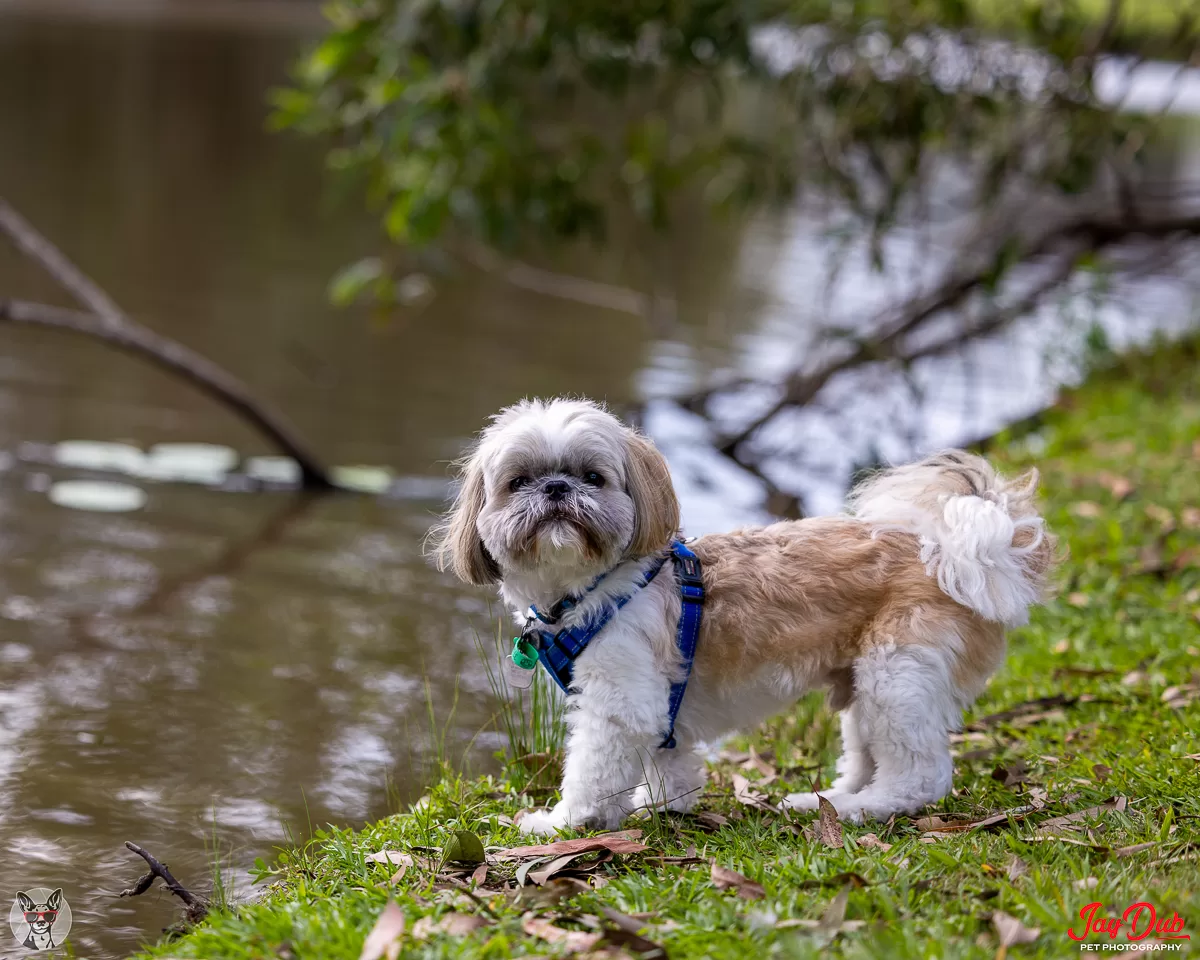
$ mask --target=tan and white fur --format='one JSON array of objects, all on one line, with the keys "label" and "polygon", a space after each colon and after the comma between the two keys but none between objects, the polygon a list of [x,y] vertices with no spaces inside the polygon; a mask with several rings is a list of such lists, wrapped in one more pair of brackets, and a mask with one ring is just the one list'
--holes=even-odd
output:
[{"label": "tan and white fur", "polygon": [[[676,725],[677,749],[661,751],[670,685],[682,675],[675,630],[681,606],[677,581],[670,563],[607,624],[575,662],[561,800],[551,811],[530,813],[519,824],[529,834],[583,826],[615,827],[632,811],[652,805],[685,812],[695,805],[707,775],[698,746],[761,722],[815,688],[826,687],[841,716],[843,747],[836,780],[824,794],[842,818],[854,821],[914,812],[950,792],[953,772],[948,737],[1004,657],[1004,627],[1022,624],[1043,593],[1055,546],[1034,506],[1035,473],[1015,483],[1001,478],[982,457],[950,450],[876,475],[852,492],[848,513],[709,535],[688,544],[701,560],[707,596],[694,668]],[[562,621],[566,627],[623,594],[667,549],[679,530],[679,508],[665,460],[650,441],[589,400],[523,401],[495,416],[464,463],[461,490],[435,540],[438,563],[472,584],[496,584],[521,623],[530,604],[546,609],[566,594],[579,595],[600,573],[608,574]],[[793,809],[816,809],[817,796],[791,794],[784,803]]]}]

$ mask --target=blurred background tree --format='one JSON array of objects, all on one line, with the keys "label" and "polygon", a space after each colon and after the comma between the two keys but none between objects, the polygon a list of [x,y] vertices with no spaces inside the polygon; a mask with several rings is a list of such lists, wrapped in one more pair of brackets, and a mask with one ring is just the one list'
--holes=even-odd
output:
[{"label": "blurred background tree", "polygon": [[[828,235],[830,283],[838,275],[840,254],[860,244],[877,271],[887,270],[895,236],[935,232],[941,256],[916,256],[910,281],[869,317],[825,323],[793,370],[766,383],[731,373],[675,399],[712,421],[715,448],[759,475],[772,446],[762,440],[781,411],[811,403],[841,371],[877,363],[898,370],[1011,324],[1081,278],[1100,297],[1130,276],[1187,255],[1200,226],[1197,186],[1146,148],[1171,136],[1171,110],[1199,50],[1196,5],[1090,0],[693,0],[459,0],[336,0],[326,8],[333,29],[298,69],[295,87],[276,93],[277,123],[333,139],[329,165],[350,176],[380,213],[389,239],[405,252],[353,263],[333,282],[334,299],[346,303],[365,293],[387,303],[407,296],[400,274],[406,256],[444,265],[446,256],[497,264],[495,249],[514,255],[569,238],[612,243],[614,221],[665,229],[682,203],[703,202],[716,216],[803,202]],[[651,289],[647,318],[670,323],[670,304],[655,303]]]}]

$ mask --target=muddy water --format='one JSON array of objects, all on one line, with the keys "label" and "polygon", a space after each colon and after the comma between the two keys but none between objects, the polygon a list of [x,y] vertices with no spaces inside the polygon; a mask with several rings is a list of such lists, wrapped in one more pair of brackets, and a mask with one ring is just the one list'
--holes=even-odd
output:
[{"label": "muddy water", "polygon": [[[205,889],[217,861],[244,895],[251,862],[323,822],[360,823],[418,795],[434,749],[426,708],[426,681],[449,755],[484,770],[498,744],[488,724],[493,709],[473,646],[495,628],[486,595],[455,587],[423,562],[419,545],[444,492],[445,466],[490,411],[523,395],[567,391],[603,397],[619,406],[688,386],[713,368],[779,369],[806,347],[798,331],[825,317],[819,297],[821,235],[801,218],[773,214],[748,227],[684,228],[663,244],[618,244],[566,265],[613,285],[668,288],[678,322],[667,336],[637,316],[537,294],[475,269],[438,281],[436,295],[382,319],[328,307],[324,285],[338,266],[378,249],[374,220],[328,187],[315,146],[264,132],[266,90],[281,81],[311,22],[271,5],[270,18],[97,17],[95,4],[76,2],[72,18],[35,16],[38,4],[0,5],[0,189],[136,317],[214,358],[291,417],[329,463],[386,466],[396,477],[390,497],[231,491],[196,484],[135,481],[148,495],[144,509],[117,515],[64,509],[46,497],[49,486],[80,471],[43,465],[51,444],[73,440],[226,444],[243,456],[271,452],[226,412],[180,383],[93,343],[47,332],[0,328],[0,888],[0,907],[21,888],[62,886],[75,914],[71,940],[80,957],[120,957],[176,919],[176,905],[161,894],[125,901],[114,898],[140,871],[121,843],[133,839],[168,861],[180,879]],[[1048,398],[1042,337],[994,344],[992,358],[967,352],[923,373],[934,384],[932,409],[887,435],[894,451],[973,435]],[[759,485],[705,450],[702,425],[663,402],[650,402],[645,423],[668,448],[693,532],[762,516]],[[840,480],[879,433],[866,416],[867,439],[851,450],[843,411],[793,424],[788,442],[832,460],[831,473],[798,474],[820,508],[835,504]],[[54,287],[0,243],[0,295],[62,302]],[[962,398],[994,366],[998,349],[1003,369],[990,399]],[[899,401],[868,386],[852,392],[890,410]],[[846,282],[866,294],[852,309],[866,308],[872,287],[849,267]],[[0,957],[22,954],[0,925]],[[1166,290],[1159,314],[1180,313]]]}]

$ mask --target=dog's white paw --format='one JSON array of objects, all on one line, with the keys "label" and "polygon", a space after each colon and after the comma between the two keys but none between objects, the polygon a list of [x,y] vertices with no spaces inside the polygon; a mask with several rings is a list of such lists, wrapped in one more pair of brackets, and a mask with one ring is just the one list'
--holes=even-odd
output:
[{"label": "dog's white paw", "polygon": [[789,794],[780,804],[781,809],[786,809],[800,811],[814,811],[818,809],[819,803],[817,794],[810,792],[808,793],[797,793]]},{"label": "dog's white paw", "polygon": [[532,811],[525,814],[516,825],[522,834],[543,835],[552,834],[565,827],[566,817],[558,812],[557,808],[549,811]]}]

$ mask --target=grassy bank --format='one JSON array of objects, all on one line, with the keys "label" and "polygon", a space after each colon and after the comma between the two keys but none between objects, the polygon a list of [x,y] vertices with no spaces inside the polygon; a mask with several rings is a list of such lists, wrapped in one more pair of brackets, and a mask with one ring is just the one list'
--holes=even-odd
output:
[{"label": "grassy bank", "polygon": [[[838,829],[770,809],[785,793],[831,777],[837,727],[817,697],[725,751],[699,807],[701,816],[657,816],[640,823],[642,852],[586,854],[557,877],[512,889],[554,863],[497,857],[498,850],[526,843],[509,820],[547,796],[500,780],[443,778],[418,807],[357,832],[332,830],[285,858],[262,902],[215,914],[189,937],[155,949],[158,956],[220,958],[358,957],[366,936],[391,900],[406,921],[399,945],[403,956],[448,957],[564,956],[573,951],[635,957],[655,941],[676,958],[810,957],[827,952],[846,957],[1066,957],[1080,953],[1067,931],[1081,929],[1080,908],[1100,901],[1100,916],[1117,916],[1138,900],[1184,918],[1184,932],[1200,938],[1200,736],[1200,504],[1200,342],[1125,361],[1066,397],[1037,433],[989,452],[1007,470],[1039,465],[1048,519],[1070,553],[1060,574],[1060,596],[1011,637],[1011,654],[957,738],[955,793],[921,819]],[[478,866],[445,863],[445,851],[470,859],[472,843],[455,831],[471,833],[488,846],[490,863]]]}]

